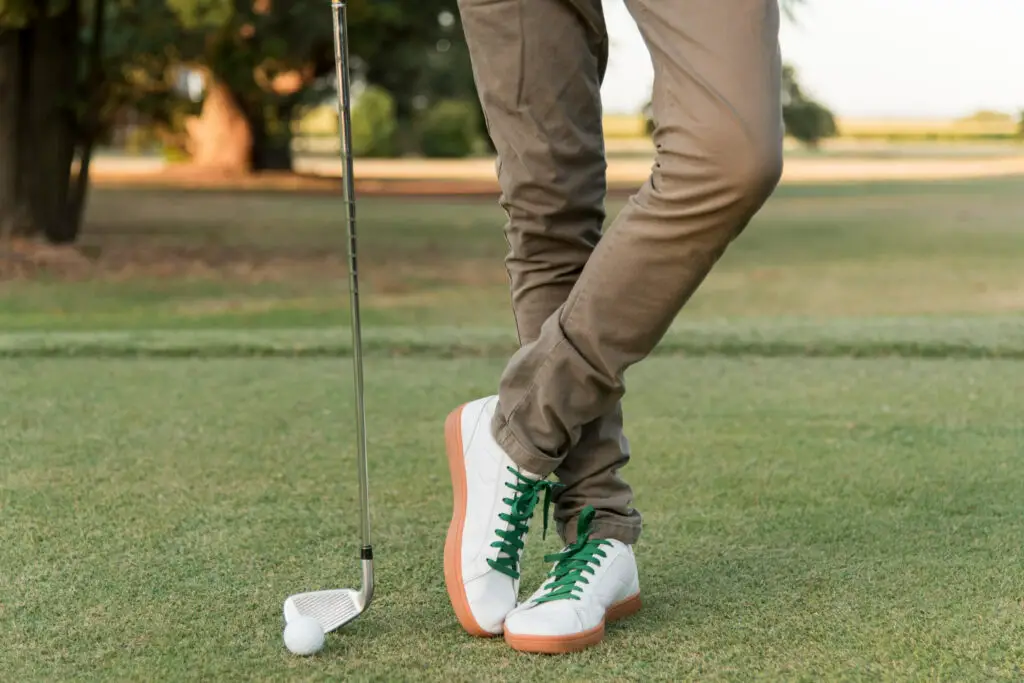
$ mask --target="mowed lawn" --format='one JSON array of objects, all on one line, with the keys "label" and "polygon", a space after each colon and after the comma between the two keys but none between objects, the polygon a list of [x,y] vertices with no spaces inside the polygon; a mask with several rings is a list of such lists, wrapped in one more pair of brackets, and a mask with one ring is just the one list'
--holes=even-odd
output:
[{"label": "mowed lawn", "polygon": [[[304,327],[345,324],[347,302],[342,201],[331,195],[97,189],[91,199],[81,268],[72,271],[75,282],[43,272],[28,281],[0,282],[0,330]],[[996,313],[1015,313],[1024,309],[1024,229],[1024,195],[1019,177],[955,182],[782,186],[731,249],[686,309],[685,320],[749,317],[813,317]],[[507,276],[502,263],[507,247],[500,230],[505,218],[494,200],[434,198],[420,200],[368,197],[358,205],[367,321],[376,326],[466,325],[507,328],[513,324],[508,308]],[[615,198],[607,204],[612,217],[623,203]]]},{"label": "mowed lawn", "polygon": [[[998,360],[658,358],[636,368],[626,409],[635,460],[625,469],[648,525],[638,551],[645,608],[592,651],[561,658],[519,655],[497,641],[474,640],[461,632],[445,597],[441,558],[450,494],[442,442],[442,421],[449,406],[490,390],[502,365],[499,359],[374,358],[368,365],[372,504],[379,572],[379,598],[366,616],[330,639],[324,653],[310,660],[293,657],[282,648],[280,603],[288,593],[353,584],[358,581],[356,493],[345,363],[333,359],[197,360],[11,360],[0,363],[4,386],[0,401],[4,473],[0,499],[0,627],[5,635],[0,660],[5,680],[459,680],[929,680],[1020,680],[1024,674],[1023,458],[1019,390],[1024,384],[1024,365]],[[546,570],[540,557],[558,544],[532,536],[525,582],[533,586]]]},{"label": "mowed lawn", "polygon": [[[638,551],[645,608],[591,651],[562,658],[528,656],[462,634],[446,599],[440,561],[451,504],[441,425],[452,406],[493,391],[514,338],[503,259],[502,212],[489,200],[367,198],[360,206],[365,290],[371,493],[379,577],[377,600],[368,614],[335,636],[317,658],[293,658],[281,645],[281,603],[289,593],[358,583],[358,535],[341,201],[324,195],[99,190],[93,195],[82,257],[60,256],[42,271],[21,263],[0,286],[0,679],[130,681],[433,680],[1024,681],[1024,430],[1020,396],[1024,381],[1024,195],[1019,178],[964,182],[781,187],[697,294],[654,357],[629,371],[626,415],[634,459],[624,471],[647,523]],[[540,582],[557,541],[533,533],[523,592]]]}]

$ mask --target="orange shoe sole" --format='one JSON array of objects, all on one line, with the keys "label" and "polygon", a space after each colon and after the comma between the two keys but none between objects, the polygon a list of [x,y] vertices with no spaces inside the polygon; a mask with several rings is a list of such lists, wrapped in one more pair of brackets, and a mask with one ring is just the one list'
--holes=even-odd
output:
[{"label": "orange shoe sole", "polygon": [[445,424],[445,440],[454,499],[452,516],[446,538],[444,553],[444,574],[447,591],[457,619],[466,632],[473,636],[485,638],[491,638],[498,635],[483,629],[473,617],[465,591],[461,568],[461,549],[467,502],[467,487],[461,426],[461,417],[464,406],[460,406],[447,417]]},{"label": "orange shoe sole", "polygon": [[506,643],[514,649],[521,652],[543,654],[564,654],[583,650],[601,642],[605,634],[605,622],[610,623],[635,614],[642,606],[640,595],[637,594],[611,606],[607,611],[605,618],[597,627],[579,633],[563,636],[541,636],[517,635],[505,631],[504,638]]}]

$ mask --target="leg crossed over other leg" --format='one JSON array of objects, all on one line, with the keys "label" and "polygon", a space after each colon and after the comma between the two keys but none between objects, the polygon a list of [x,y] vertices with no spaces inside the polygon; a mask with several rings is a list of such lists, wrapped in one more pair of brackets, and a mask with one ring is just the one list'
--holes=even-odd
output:
[{"label": "leg crossed over other leg", "polygon": [[[599,240],[605,216],[605,162],[601,117],[600,85],[607,61],[608,44],[600,0],[461,0],[461,12],[481,100],[497,150],[503,208],[509,217],[505,230],[510,249],[506,262],[512,290],[512,308],[521,344],[530,344],[540,336],[542,323],[565,302]],[[553,495],[556,521],[564,538],[576,535],[575,520],[588,503],[595,507],[604,530],[635,541],[640,531],[640,514],[631,508],[632,492],[617,472],[629,459],[628,443],[623,435],[621,406],[617,405],[581,428],[581,439],[556,473],[561,485]],[[488,545],[497,533],[519,535],[518,543],[525,543],[525,529],[494,516],[504,514],[496,509],[482,514],[489,522],[476,527],[464,518],[483,504],[457,494],[446,562],[450,593],[464,627],[471,632],[493,634],[502,629],[490,616],[488,628],[481,628],[471,613],[503,614],[515,607],[521,548],[514,548],[516,570],[504,576],[486,564],[507,556],[507,551]],[[463,475],[492,477],[500,488],[517,485],[508,459],[471,457],[466,442],[479,443],[481,429],[489,437],[496,400],[474,402],[458,410],[460,430],[448,439],[454,479]],[[483,544],[484,550],[455,564],[456,546],[464,548]],[[497,506],[519,505],[531,495],[517,492],[507,505],[500,496]],[[485,582],[501,584],[503,590],[477,588]]]},{"label": "leg crossed over other leg", "polygon": [[[608,55],[608,40],[600,0],[462,0],[462,16],[473,60],[478,90],[498,154],[501,204],[509,216],[505,231],[511,250],[506,261],[511,283],[513,311],[521,344],[536,342],[543,323],[564,304],[599,240],[605,216],[606,171],[600,90]],[[597,508],[596,525],[630,543],[639,537],[641,518],[631,507],[633,493],[617,472],[629,461],[629,446],[623,434],[621,406],[617,403],[581,428],[580,440],[555,471],[563,486],[555,495],[555,517],[563,536],[574,536],[574,520],[588,502]]]},{"label": "leg crossed over other leg", "polygon": [[516,353],[502,378],[496,435],[501,446],[521,465],[542,474],[554,471],[580,438],[581,426],[610,410],[623,395],[623,372],[653,351],[681,309],[734,238],[738,235],[772,192],[780,176],[782,130],[779,82],[778,9],[775,0],[724,0],[718,3],[695,0],[626,0],[650,49],[655,68],[654,107],[656,160],[650,178],[619,215],[593,253],[566,302],[544,324],[539,338]]},{"label": "leg crossed over other leg", "polygon": [[[503,629],[510,644],[523,650],[553,652],[577,649],[600,641],[606,619],[623,616],[639,606],[635,563],[630,545],[639,534],[639,517],[629,507],[632,494],[616,473],[629,452],[620,431],[624,371],[653,351],[684,304],[774,189],[781,172],[781,125],[778,8],[775,0],[626,0],[651,53],[655,74],[654,100],[656,160],[650,177],[601,239],[597,240],[605,182],[598,93],[606,43],[597,0],[463,0],[463,17],[482,100],[499,153],[499,176],[509,217],[513,301],[523,343],[501,378],[499,398],[461,430],[471,432],[481,450],[503,455],[494,466],[536,482],[553,472],[570,484],[559,513],[567,543],[542,589],[505,617]],[[484,538],[469,553],[463,536],[462,557],[486,554]],[[464,463],[477,460],[472,447],[459,446]],[[532,495],[528,493],[507,499],[513,509]],[[480,420],[487,419],[492,431],[480,436]],[[463,515],[471,515],[470,505],[462,500]],[[516,536],[518,551],[526,532]]]}]

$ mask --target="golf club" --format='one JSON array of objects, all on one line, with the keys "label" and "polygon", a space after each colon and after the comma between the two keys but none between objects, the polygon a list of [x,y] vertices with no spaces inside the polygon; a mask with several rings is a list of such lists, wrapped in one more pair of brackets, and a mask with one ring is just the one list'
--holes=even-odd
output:
[{"label": "golf club", "polygon": [[363,371],[357,261],[357,241],[352,152],[350,84],[346,0],[335,0],[332,4],[336,69],[345,197],[347,212],[347,241],[349,264],[349,279],[356,416],[357,450],[360,504],[362,584],[359,590],[349,589],[323,590],[292,595],[284,602],[284,616],[287,623],[300,615],[315,618],[326,634],[354,620],[369,608],[374,592],[373,555],[370,534]]}]

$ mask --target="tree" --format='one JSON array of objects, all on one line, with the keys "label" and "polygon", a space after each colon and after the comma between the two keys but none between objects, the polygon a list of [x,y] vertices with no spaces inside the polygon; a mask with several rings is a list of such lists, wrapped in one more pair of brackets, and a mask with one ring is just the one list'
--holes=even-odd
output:
[{"label": "tree", "polygon": [[[783,65],[782,82],[783,117],[786,132],[812,149],[817,149],[821,140],[836,135],[838,131],[833,113],[825,106],[809,97],[804,93],[799,85],[796,70],[792,65]],[[805,4],[805,0],[782,0],[782,11],[791,22],[797,22],[797,11],[799,6]]]},{"label": "tree", "polygon": [[811,149],[817,150],[821,140],[837,135],[837,127],[832,113],[819,103],[812,101],[803,101],[784,108],[784,120],[787,133],[804,144]]},{"label": "tree", "polygon": [[191,150],[195,165],[231,172],[291,168],[291,123],[294,111],[309,93],[310,86],[333,69],[333,51],[329,4],[320,0],[166,0],[176,14],[183,31],[181,63],[206,75],[206,90],[201,115],[188,123]]},{"label": "tree", "polygon": [[[296,108],[307,102],[322,102],[333,84],[333,37],[328,4],[322,0],[0,0],[0,235],[40,233],[53,242],[73,242],[81,228],[93,148],[109,134],[120,113],[130,109],[166,130],[186,128],[196,164],[236,172],[291,167],[291,123]],[[455,0],[349,0],[350,50],[357,75],[363,82],[386,86],[394,99],[399,122],[411,130],[417,112],[444,98],[475,98],[470,65],[458,26]],[[197,106],[179,93],[175,81],[186,70],[202,72],[207,80],[206,97]],[[195,107],[200,116],[189,119],[184,115]]]},{"label": "tree", "polygon": [[463,100],[476,110],[476,135],[490,144],[485,121],[476,92],[469,53],[463,34],[456,0],[352,0],[349,11],[352,40],[352,49],[357,75],[369,84],[383,88],[394,97],[397,119],[405,147],[413,147],[417,131],[430,108],[444,100]]},{"label": "tree", "polygon": [[55,244],[71,242],[78,238],[87,197],[89,172],[94,146],[109,132],[118,111],[128,106],[163,117],[175,97],[169,75],[179,34],[165,0],[0,0],[0,235],[42,235]]},{"label": "tree", "polygon": [[[190,37],[182,42],[193,51],[183,56],[184,61],[207,75],[207,88],[201,116],[189,122],[189,137],[195,164],[232,171],[291,168],[291,121],[298,106],[323,100],[333,72],[333,38],[327,3],[318,0],[167,0]],[[417,116],[430,105],[444,99],[476,99],[468,53],[459,28],[456,0],[350,0],[347,11],[352,65],[356,79],[385,90],[393,98],[398,125],[410,138]]]},{"label": "tree", "polygon": [[0,5],[0,141],[0,232],[6,235],[42,231],[54,242],[64,242],[74,238],[74,228],[68,206],[69,172],[75,151],[75,96],[77,88],[79,0],[1,0]]},{"label": "tree", "polygon": [[352,110],[352,151],[354,155],[368,157],[389,157],[394,155],[397,124],[395,113],[394,98],[385,90],[377,86],[369,86],[361,95]]},{"label": "tree", "polygon": [[[19,31],[8,26],[0,30],[0,238],[13,233],[18,226],[17,218],[21,210],[21,197],[18,176],[18,144],[19,134],[22,130],[20,111],[20,95],[22,78],[21,57],[21,41]],[[0,21],[8,18],[0,5]]]},{"label": "tree", "polygon": [[418,111],[441,99],[475,97],[471,68],[458,17],[457,0],[352,0],[349,6],[351,48],[359,74],[369,83],[385,88],[395,97],[397,117],[403,122],[410,122]]},{"label": "tree", "polygon": [[466,156],[472,152],[478,139],[477,110],[471,103],[465,100],[441,100],[426,111],[420,124],[420,148],[428,157],[457,158]]},{"label": "tree", "polygon": [[790,65],[783,66],[782,84],[783,118],[786,132],[812,149],[817,149],[822,139],[834,136],[838,132],[834,116],[829,109],[806,95],[799,85],[795,68]]}]

